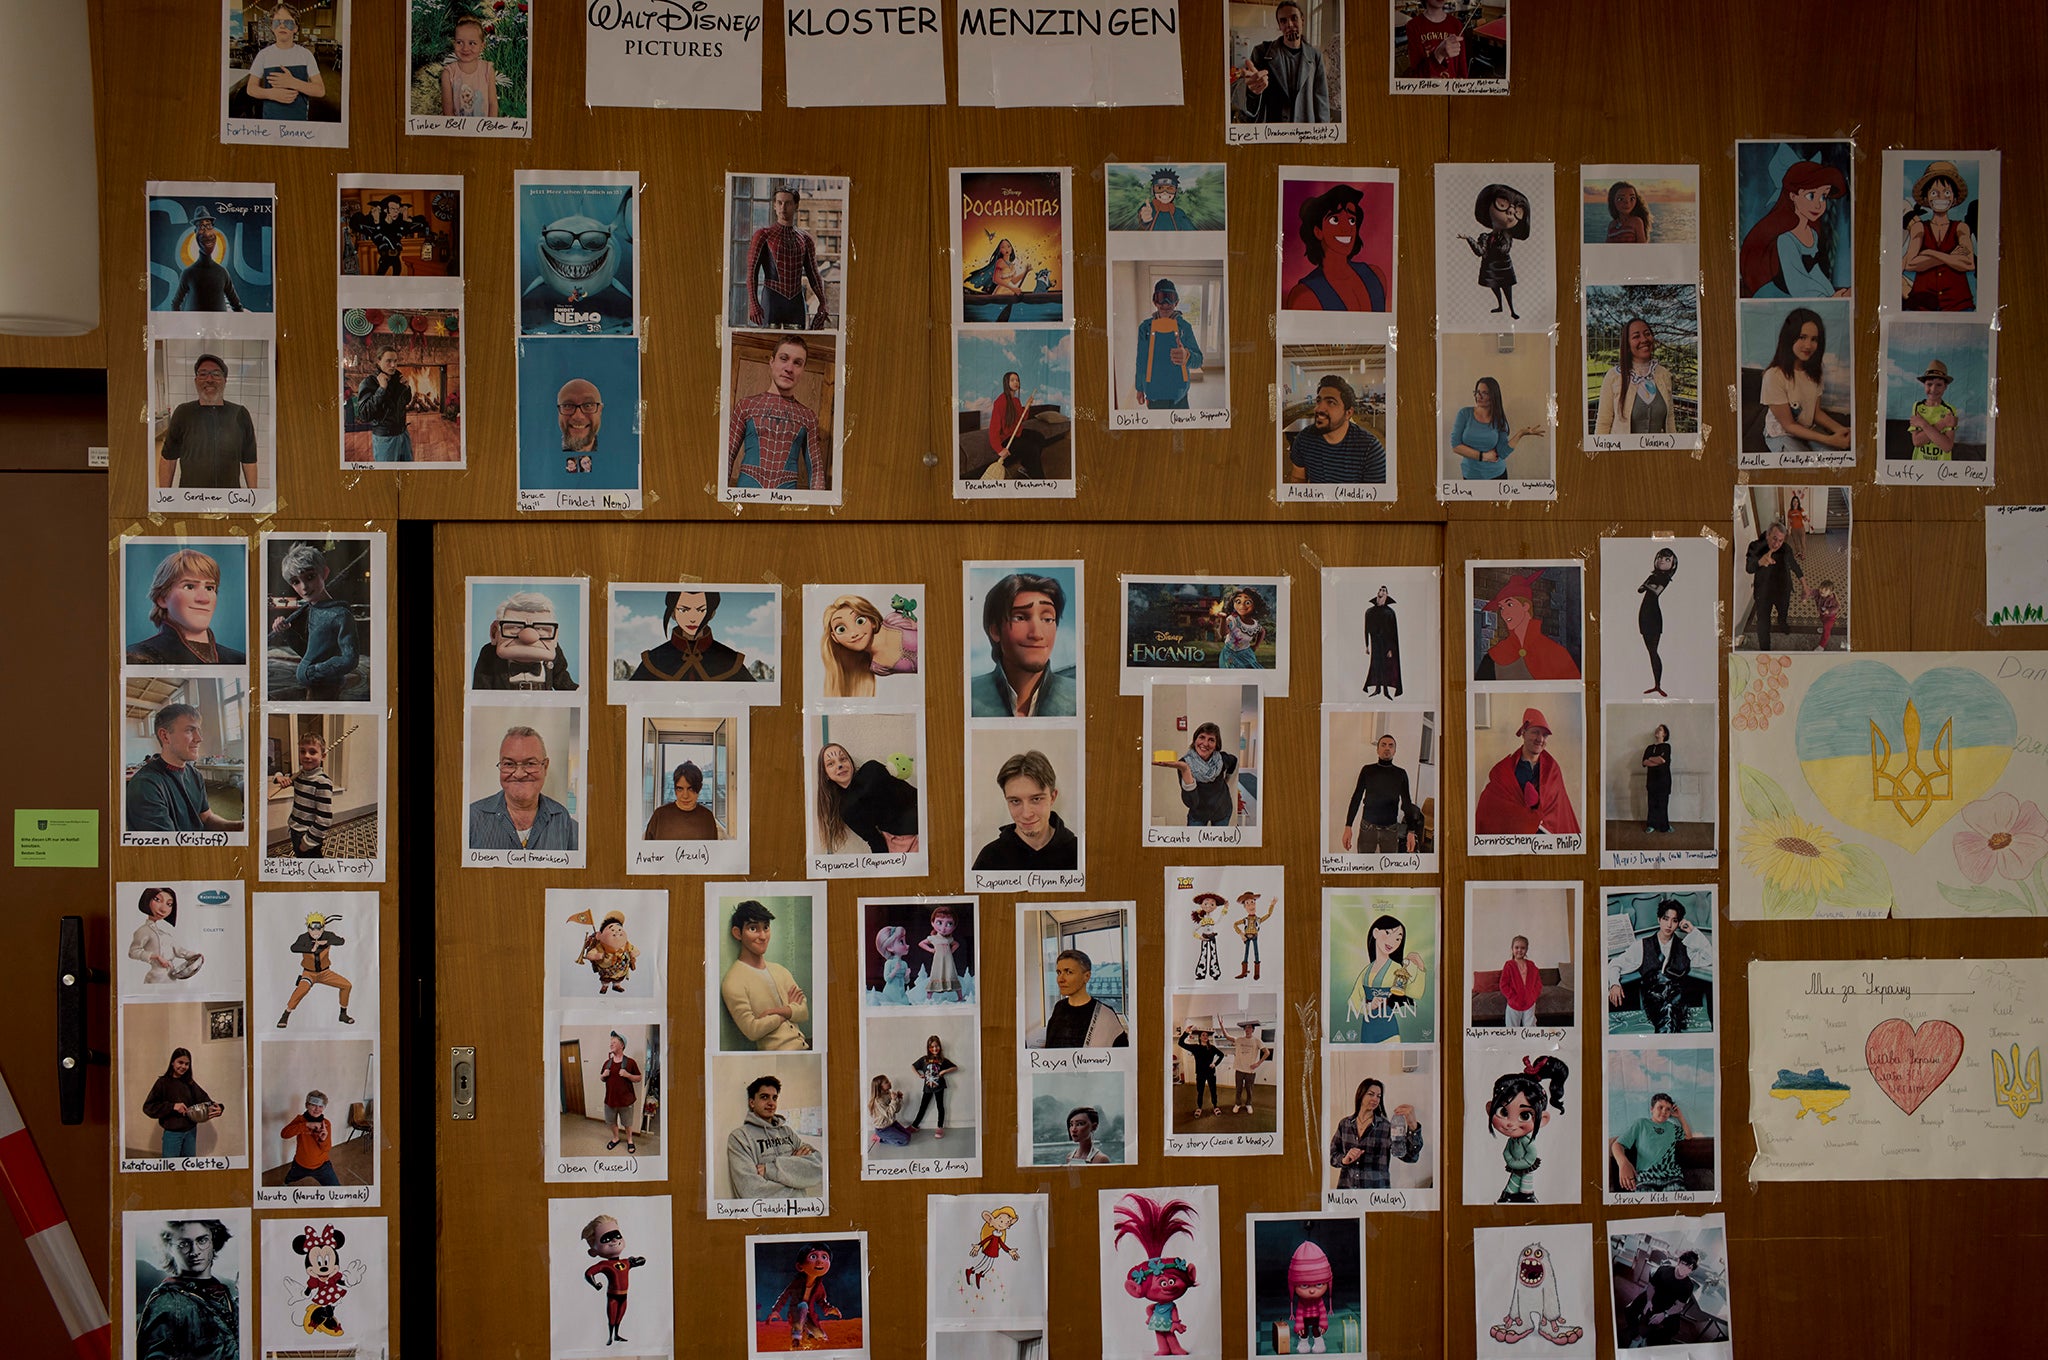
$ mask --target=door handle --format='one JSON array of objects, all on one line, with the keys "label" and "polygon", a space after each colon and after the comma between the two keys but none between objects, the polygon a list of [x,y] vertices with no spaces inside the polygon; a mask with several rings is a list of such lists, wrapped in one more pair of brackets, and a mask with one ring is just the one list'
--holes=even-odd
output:
[{"label": "door handle", "polygon": [[80,916],[70,915],[60,918],[57,1003],[58,1073],[61,1124],[78,1126],[85,1120],[86,1068],[110,1062],[107,1053],[88,1047],[88,983],[105,984],[109,978],[105,970],[88,966],[85,955],[84,919]]}]

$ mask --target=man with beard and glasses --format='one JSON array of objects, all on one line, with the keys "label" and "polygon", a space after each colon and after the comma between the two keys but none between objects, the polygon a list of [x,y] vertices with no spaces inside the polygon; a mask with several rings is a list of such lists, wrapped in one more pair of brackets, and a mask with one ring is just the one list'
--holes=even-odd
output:
[{"label": "man with beard and glasses", "polygon": [[1321,378],[1308,425],[1296,433],[1290,446],[1290,462],[1305,471],[1311,484],[1384,484],[1386,480],[1386,451],[1379,439],[1352,419],[1356,404],[1356,394],[1342,377],[1332,374]]},{"label": "man with beard and glasses", "polygon": [[207,352],[196,359],[193,370],[196,399],[179,404],[171,414],[158,450],[160,486],[176,485],[187,488],[232,489],[257,485],[259,453],[254,423],[246,406],[225,399],[228,366],[222,357]]},{"label": "man with beard and glasses", "polygon": [[572,378],[559,390],[556,402],[564,454],[590,455],[597,451],[602,421],[603,402],[599,390],[593,383],[581,378]]}]

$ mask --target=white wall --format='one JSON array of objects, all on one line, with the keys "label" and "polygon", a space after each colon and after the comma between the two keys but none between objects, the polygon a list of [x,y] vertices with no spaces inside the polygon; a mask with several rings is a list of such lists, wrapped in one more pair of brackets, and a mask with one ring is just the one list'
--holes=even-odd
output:
[{"label": "white wall", "polygon": [[[1396,739],[1395,765],[1407,771],[1410,781],[1410,796],[1419,808],[1428,799],[1437,799],[1436,815],[1442,815],[1438,766],[1419,763],[1425,714],[1417,711],[1376,711],[1363,713],[1331,713],[1324,767],[1323,845],[1333,851],[1340,847],[1347,808],[1361,768],[1378,760],[1376,744],[1380,736],[1390,732]],[[1441,756],[1442,732],[1438,728],[1432,757]]]},{"label": "white wall", "polygon": [[1673,785],[1669,814],[1674,822],[1715,822],[1719,733],[1716,707],[1711,704],[1618,704],[1608,706],[1603,713],[1604,759],[1604,820],[1642,820],[1648,813],[1646,773],[1641,764],[1643,750],[1655,740],[1655,726],[1665,724],[1671,732]]},{"label": "white wall", "polygon": [[1575,952],[1568,890],[1553,888],[1517,888],[1507,893],[1492,893],[1473,904],[1466,951],[1467,974],[1498,969],[1511,954],[1512,939],[1519,934],[1529,940],[1529,959],[1540,969],[1562,968],[1568,980]]},{"label": "white wall", "polygon": [[[1190,749],[1195,730],[1204,722],[1215,723],[1223,737],[1219,750],[1237,756],[1241,770],[1255,769],[1254,752],[1240,749],[1239,735],[1243,704],[1243,687],[1235,684],[1210,684],[1202,685],[1155,685],[1152,690],[1151,724],[1144,756],[1148,762],[1153,825],[1184,825],[1187,814],[1180,800],[1179,772],[1175,769],[1149,765],[1152,752],[1171,750],[1180,758]],[[1185,718],[1185,731],[1177,728],[1177,719]]]}]

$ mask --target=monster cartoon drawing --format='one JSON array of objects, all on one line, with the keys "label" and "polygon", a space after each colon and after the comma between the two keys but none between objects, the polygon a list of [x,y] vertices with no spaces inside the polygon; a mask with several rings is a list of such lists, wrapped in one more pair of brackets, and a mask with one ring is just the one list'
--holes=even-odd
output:
[{"label": "monster cartoon drawing", "polygon": [[1506,1344],[1517,1344],[1534,1332],[1544,1339],[1560,1346],[1573,1344],[1583,1336],[1583,1328],[1568,1324],[1562,1315],[1562,1306],[1548,1251],[1540,1242],[1527,1244],[1521,1251],[1515,1273],[1515,1282],[1503,1321],[1490,1326],[1489,1333],[1494,1340]]}]

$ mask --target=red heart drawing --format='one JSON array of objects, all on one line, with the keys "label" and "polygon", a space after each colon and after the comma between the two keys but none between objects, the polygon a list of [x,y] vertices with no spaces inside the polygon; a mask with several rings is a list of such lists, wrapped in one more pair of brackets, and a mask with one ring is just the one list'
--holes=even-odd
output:
[{"label": "red heart drawing", "polygon": [[1963,1033],[1950,1022],[1936,1019],[1923,1022],[1917,1031],[1905,1020],[1893,1017],[1878,1024],[1867,1037],[1865,1054],[1869,1072],[1882,1090],[1905,1113],[1911,1116],[1956,1068],[1965,1046]]}]

